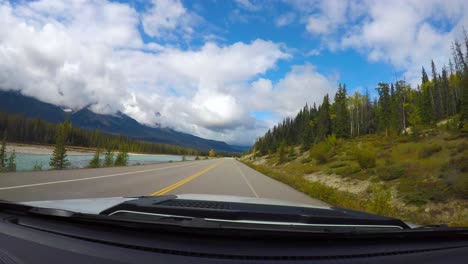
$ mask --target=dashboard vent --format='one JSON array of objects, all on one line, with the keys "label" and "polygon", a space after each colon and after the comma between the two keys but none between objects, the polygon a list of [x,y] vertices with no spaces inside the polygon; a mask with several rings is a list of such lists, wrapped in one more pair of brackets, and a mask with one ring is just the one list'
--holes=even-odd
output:
[{"label": "dashboard vent", "polygon": [[210,209],[223,210],[227,210],[231,209],[230,204],[226,202],[207,201],[193,200],[173,199],[175,200],[171,200],[160,203],[155,204],[161,206],[173,207],[186,208],[191,208]]}]

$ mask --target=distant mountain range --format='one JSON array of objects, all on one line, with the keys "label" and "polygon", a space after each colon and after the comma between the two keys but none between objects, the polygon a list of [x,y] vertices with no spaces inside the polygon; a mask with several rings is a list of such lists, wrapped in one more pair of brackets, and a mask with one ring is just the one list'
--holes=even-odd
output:
[{"label": "distant mountain range", "polygon": [[[70,113],[69,119],[74,126],[86,129],[96,129],[107,133],[116,134],[120,134],[141,140],[206,150],[213,149],[217,151],[230,152],[243,152],[250,147],[229,145],[225,142],[201,138],[190,134],[179,132],[169,128],[155,127],[150,127],[139,123],[134,119],[120,112],[113,115],[105,115],[95,113],[86,108]],[[0,91],[0,112],[4,112],[24,115],[29,118],[34,118],[38,117],[48,122],[59,123],[63,121],[65,113],[63,108],[47,103],[42,102],[34,98],[22,95],[18,92],[4,91]]]}]

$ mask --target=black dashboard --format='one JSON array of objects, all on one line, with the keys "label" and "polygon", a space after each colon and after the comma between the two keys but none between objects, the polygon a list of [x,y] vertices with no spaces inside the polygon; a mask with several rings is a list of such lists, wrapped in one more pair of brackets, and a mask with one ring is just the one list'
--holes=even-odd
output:
[{"label": "black dashboard", "polygon": [[294,237],[269,235],[263,236],[248,233],[241,235],[219,232],[215,234],[208,232],[184,232],[184,230],[144,229],[130,224],[126,227],[78,222],[42,215],[20,214],[4,211],[0,213],[0,263],[119,263],[465,263],[468,259],[468,234],[454,236],[450,235],[423,233],[413,236],[394,235],[390,237],[378,236],[367,236],[363,237],[351,236],[298,236]]}]

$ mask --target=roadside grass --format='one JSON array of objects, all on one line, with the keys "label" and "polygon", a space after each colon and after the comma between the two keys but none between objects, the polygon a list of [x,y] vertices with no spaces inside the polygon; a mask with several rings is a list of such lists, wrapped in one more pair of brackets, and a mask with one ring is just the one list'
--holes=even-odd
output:
[{"label": "roadside grass", "polygon": [[[347,140],[334,140],[333,145],[326,141],[313,146],[309,154],[290,161],[282,165],[276,165],[277,157],[271,154],[263,165],[247,162],[247,165],[302,192],[335,206],[385,215],[400,218],[413,223],[424,224],[435,224],[443,221],[451,225],[468,226],[468,143],[465,136],[453,134],[443,130],[434,130],[417,137],[412,135],[406,136],[399,136],[369,135]],[[367,192],[358,195],[333,188],[323,183],[307,181],[303,176],[316,172],[340,175],[344,180],[353,179],[371,182],[371,186]]]}]

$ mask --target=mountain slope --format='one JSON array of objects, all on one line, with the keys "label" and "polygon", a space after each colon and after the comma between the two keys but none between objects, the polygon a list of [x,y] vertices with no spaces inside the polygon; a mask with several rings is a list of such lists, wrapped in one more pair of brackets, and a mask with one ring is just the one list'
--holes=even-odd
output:
[{"label": "mountain slope", "polygon": [[[155,128],[142,125],[132,118],[122,113],[118,113],[114,115],[107,115],[97,114],[87,109],[82,110],[72,113],[69,118],[74,126],[87,129],[97,129],[108,133],[125,135],[137,139],[154,142],[181,146],[206,150],[213,149],[217,151],[232,152],[240,152],[244,149],[243,147],[231,146],[223,142],[201,138],[190,134],[179,132],[169,128]],[[9,113],[22,114],[29,118],[33,118],[38,117],[46,121],[54,123],[58,123],[63,121],[65,116],[63,109],[57,106],[43,102],[31,97],[24,96],[17,92],[10,92],[0,91],[0,111]]]}]

